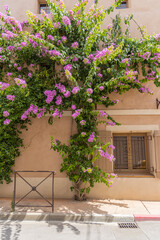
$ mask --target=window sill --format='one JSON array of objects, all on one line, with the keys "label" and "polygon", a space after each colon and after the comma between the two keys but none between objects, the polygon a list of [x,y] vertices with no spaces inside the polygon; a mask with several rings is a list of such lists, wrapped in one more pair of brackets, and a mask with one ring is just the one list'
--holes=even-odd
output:
[{"label": "window sill", "polygon": [[155,178],[155,176],[151,174],[147,173],[146,174],[144,173],[136,173],[138,174],[134,173],[117,173],[115,171],[115,175],[116,173],[119,178]]}]

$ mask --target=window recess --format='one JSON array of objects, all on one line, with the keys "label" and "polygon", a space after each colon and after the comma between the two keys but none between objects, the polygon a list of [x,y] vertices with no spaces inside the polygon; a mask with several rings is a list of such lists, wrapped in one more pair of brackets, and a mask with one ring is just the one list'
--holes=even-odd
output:
[{"label": "window recess", "polygon": [[46,14],[50,14],[50,10],[48,4],[43,4],[45,3],[41,4],[40,2],[40,13],[41,15],[41,10],[44,10]]},{"label": "window recess", "polygon": [[120,172],[141,173],[149,173],[148,149],[147,138],[147,134],[140,133],[136,133],[134,134],[114,134],[113,138],[114,146],[115,146],[114,155],[116,159],[114,164],[114,168],[115,172]]},{"label": "window recess", "polygon": [[128,8],[128,1],[127,0],[125,1],[125,0],[120,2],[122,3],[120,5],[115,8],[117,9],[124,9]]}]

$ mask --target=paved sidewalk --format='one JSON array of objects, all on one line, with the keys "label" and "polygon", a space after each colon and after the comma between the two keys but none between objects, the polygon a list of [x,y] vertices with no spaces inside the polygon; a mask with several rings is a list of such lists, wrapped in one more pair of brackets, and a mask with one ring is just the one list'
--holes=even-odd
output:
[{"label": "paved sidewalk", "polygon": [[[73,200],[67,199],[56,199],[55,202],[55,213],[72,214],[103,214],[101,215],[108,214],[114,214],[131,215],[129,214],[138,215],[160,215],[160,202],[143,201],[125,200],[107,200],[109,199],[101,200],[89,200],[81,202]],[[20,207],[22,208],[16,208],[16,212],[24,212],[31,213],[29,212],[46,213],[51,213],[51,208],[48,207],[46,208],[39,207],[35,208],[34,207],[24,208]],[[0,213],[5,212],[11,212],[11,199],[1,198],[0,199]],[[28,200],[23,200],[23,204],[38,205],[43,205],[44,201],[40,199],[35,200],[31,199],[26,199]]]}]

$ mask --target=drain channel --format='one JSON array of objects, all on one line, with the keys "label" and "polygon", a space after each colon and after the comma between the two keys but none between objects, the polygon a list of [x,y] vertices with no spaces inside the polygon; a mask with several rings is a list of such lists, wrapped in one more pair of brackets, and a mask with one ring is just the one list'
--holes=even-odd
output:
[{"label": "drain channel", "polygon": [[137,224],[133,222],[134,223],[131,222],[129,223],[118,223],[119,227],[122,228],[138,228]]}]

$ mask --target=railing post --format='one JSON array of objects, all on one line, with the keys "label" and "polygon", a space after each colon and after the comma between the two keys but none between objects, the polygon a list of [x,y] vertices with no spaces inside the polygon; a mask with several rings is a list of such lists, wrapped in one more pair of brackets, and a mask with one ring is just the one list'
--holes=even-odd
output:
[{"label": "railing post", "polygon": [[13,211],[15,211],[15,205],[16,191],[16,171],[14,171],[14,187],[13,200]]}]

